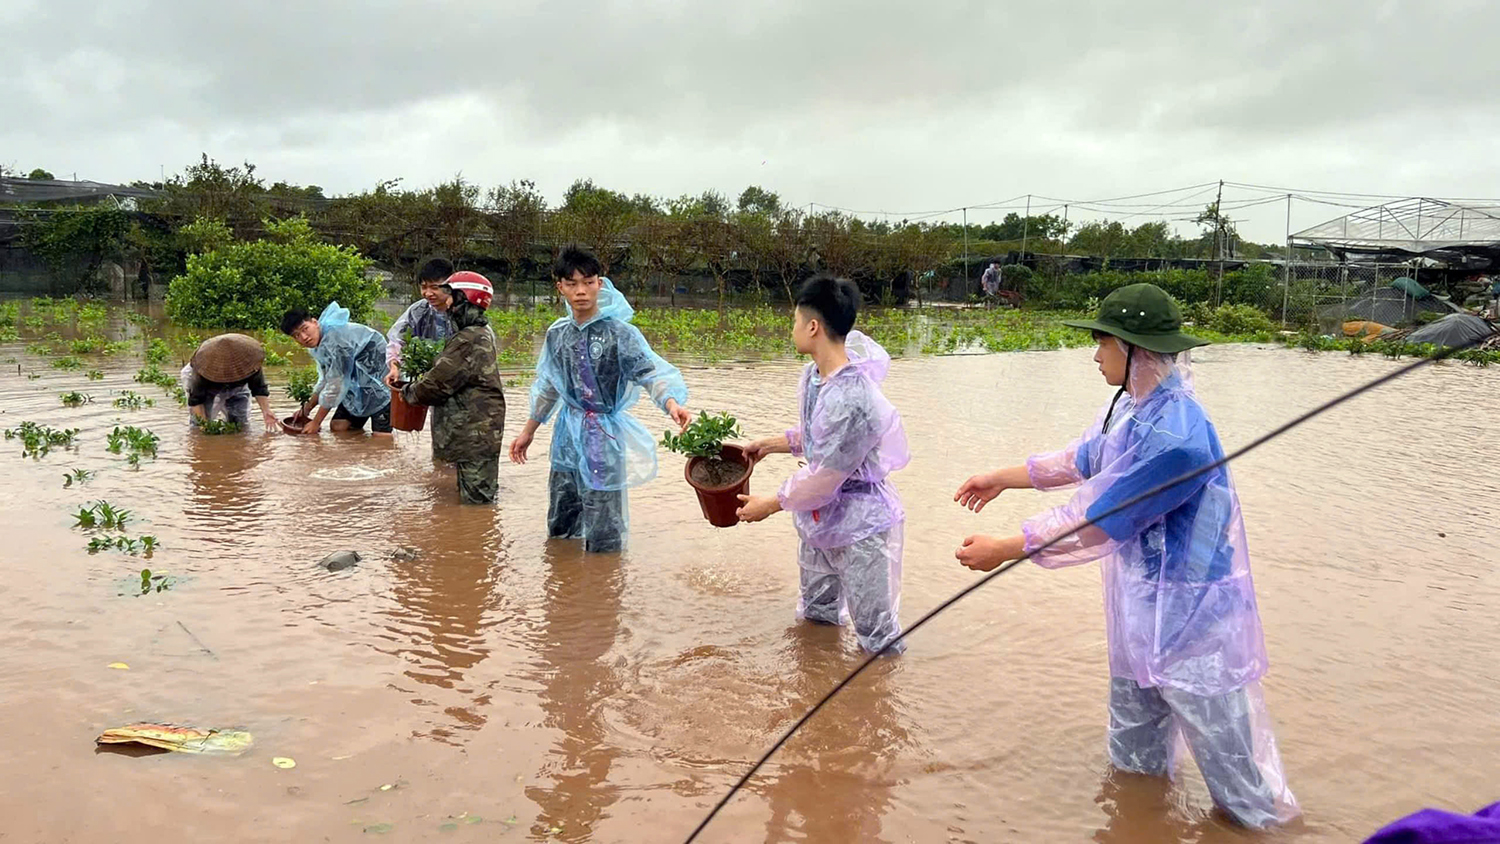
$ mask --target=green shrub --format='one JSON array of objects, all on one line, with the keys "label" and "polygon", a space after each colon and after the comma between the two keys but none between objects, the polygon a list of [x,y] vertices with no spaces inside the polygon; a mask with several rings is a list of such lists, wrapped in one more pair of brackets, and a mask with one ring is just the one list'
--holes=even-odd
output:
[{"label": "green shrub", "polygon": [[284,311],[300,307],[316,315],[334,300],[350,310],[355,321],[367,318],[382,290],[380,283],[364,275],[369,262],[351,249],[320,243],[304,217],[277,222],[266,221],[267,238],[258,241],[231,243],[188,258],[186,273],[170,282],[167,300],[168,315],[176,323],[200,327],[277,330]]},{"label": "green shrub", "polygon": [[1226,304],[1214,309],[1205,303],[1199,303],[1192,306],[1185,315],[1198,326],[1223,334],[1234,335],[1255,335],[1272,333],[1277,330],[1277,326],[1266,313],[1253,305],[1245,304]]}]

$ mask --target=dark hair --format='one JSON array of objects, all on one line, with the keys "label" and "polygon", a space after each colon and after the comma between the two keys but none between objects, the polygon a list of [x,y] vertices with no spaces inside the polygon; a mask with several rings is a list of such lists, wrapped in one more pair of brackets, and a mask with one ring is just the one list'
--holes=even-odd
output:
[{"label": "dark hair", "polygon": [[419,283],[443,282],[454,273],[454,267],[448,260],[440,257],[433,257],[423,263],[418,274]]},{"label": "dark hair", "polygon": [[594,255],[576,244],[569,244],[560,251],[555,261],[552,269],[553,277],[558,280],[571,279],[575,272],[583,274],[584,278],[601,275],[603,271],[601,264]]},{"label": "dark hair", "polygon": [[282,332],[288,336],[292,335],[301,324],[313,318],[306,310],[299,308],[293,308],[285,313],[281,320],[280,327]]},{"label": "dark hair", "polygon": [[833,338],[842,339],[854,326],[861,296],[857,286],[852,282],[823,272],[808,279],[797,292],[794,302],[796,307],[812,310],[819,316]]}]

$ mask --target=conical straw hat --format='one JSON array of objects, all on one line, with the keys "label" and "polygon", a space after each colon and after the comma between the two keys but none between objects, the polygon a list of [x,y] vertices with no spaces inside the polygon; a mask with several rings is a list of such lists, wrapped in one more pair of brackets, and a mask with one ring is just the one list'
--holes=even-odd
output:
[{"label": "conical straw hat", "polygon": [[231,333],[216,336],[203,341],[192,356],[190,365],[198,375],[210,381],[222,383],[232,383],[249,377],[262,367],[265,356],[263,345],[253,338],[242,334]]}]

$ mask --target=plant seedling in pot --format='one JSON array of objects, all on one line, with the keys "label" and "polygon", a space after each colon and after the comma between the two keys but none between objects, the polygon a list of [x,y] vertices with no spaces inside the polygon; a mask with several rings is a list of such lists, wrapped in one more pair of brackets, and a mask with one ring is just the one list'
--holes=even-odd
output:
[{"label": "plant seedling in pot", "polygon": [[699,416],[678,435],[665,430],[661,444],[670,451],[686,455],[690,458],[700,458],[691,470],[693,480],[704,486],[715,488],[734,483],[748,472],[747,466],[738,462],[723,460],[722,454],[724,440],[742,437],[736,418],[726,412],[711,417],[704,411],[700,411]]}]

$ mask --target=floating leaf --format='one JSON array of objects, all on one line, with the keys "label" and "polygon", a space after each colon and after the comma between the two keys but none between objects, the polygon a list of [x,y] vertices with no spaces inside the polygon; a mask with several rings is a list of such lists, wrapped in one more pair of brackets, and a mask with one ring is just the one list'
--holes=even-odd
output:
[{"label": "floating leaf", "polygon": [[455,831],[459,828],[457,823],[447,822],[440,825],[440,831],[447,832]]},{"label": "floating leaf", "polygon": [[207,730],[190,726],[156,723],[136,723],[129,726],[107,730],[96,739],[97,744],[114,744],[135,743],[172,751],[195,753],[222,753],[237,754],[249,748],[254,743],[250,733],[237,730]]},{"label": "floating leaf", "polygon": [[483,818],[479,816],[466,816],[464,819],[466,823],[471,825],[483,823]]},{"label": "floating leaf", "polygon": [[109,663],[108,668],[112,669],[121,670],[129,670],[128,664],[120,662]]},{"label": "floating leaf", "polygon": [[389,823],[379,823],[373,825],[364,827],[363,831],[366,833],[383,834],[391,832],[394,828],[394,825]]},{"label": "floating leaf", "polygon": [[274,757],[272,760],[272,764],[281,769],[290,769],[295,767],[296,763],[294,759],[287,757]]},{"label": "floating leaf", "polygon": [[379,787],[379,790],[383,792],[392,790],[396,786],[393,784],[384,784]]}]

